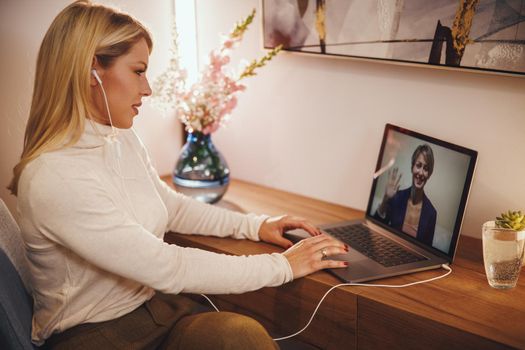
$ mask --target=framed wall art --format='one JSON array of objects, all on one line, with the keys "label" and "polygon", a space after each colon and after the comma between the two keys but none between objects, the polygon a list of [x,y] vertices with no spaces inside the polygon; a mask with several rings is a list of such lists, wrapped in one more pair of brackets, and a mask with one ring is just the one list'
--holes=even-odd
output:
[{"label": "framed wall art", "polygon": [[460,69],[525,76],[525,0],[262,0],[264,48],[272,48],[281,44],[285,50],[312,54],[359,58]]}]

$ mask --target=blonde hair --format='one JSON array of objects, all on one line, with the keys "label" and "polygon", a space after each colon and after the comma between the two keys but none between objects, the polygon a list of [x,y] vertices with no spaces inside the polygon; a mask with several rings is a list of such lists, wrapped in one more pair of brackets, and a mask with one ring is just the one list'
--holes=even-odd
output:
[{"label": "blonde hair", "polygon": [[71,4],[61,11],[53,21],[42,42],[38,56],[32,102],[25,132],[23,150],[20,161],[13,169],[14,176],[8,188],[16,196],[18,192],[18,184],[21,173],[28,163],[43,153],[69,146],[77,142],[83,132],[85,120],[91,113],[90,90],[91,69],[94,56],[103,68],[109,68],[116,58],[127,53],[133,44],[143,38],[146,40],[150,53],[152,49],[152,39],[147,29],[135,19],[128,15],[108,7],[92,3],[88,0],[80,0]]}]

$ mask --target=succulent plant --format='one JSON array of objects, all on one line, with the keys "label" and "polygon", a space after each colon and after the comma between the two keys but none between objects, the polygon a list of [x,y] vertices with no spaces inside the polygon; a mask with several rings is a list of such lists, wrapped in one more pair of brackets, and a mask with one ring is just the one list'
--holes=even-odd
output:
[{"label": "succulent plant", "polygon": [[520,231],[525,230],[525,215],[520,211],[510,211],[503,213],[497,217],[495,223],[497,227],[502,228],[511,229],[516,231]]}]

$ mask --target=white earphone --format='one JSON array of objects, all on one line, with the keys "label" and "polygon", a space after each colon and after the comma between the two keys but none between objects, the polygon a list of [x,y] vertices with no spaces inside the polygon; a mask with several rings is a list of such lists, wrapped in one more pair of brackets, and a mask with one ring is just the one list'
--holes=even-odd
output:
[{"label": "white earphone", "polygon": [[97,69],[92,69],[91,72],[92,74],[100,85],[102,85],[102,81],[99,76],[96,70]]}]

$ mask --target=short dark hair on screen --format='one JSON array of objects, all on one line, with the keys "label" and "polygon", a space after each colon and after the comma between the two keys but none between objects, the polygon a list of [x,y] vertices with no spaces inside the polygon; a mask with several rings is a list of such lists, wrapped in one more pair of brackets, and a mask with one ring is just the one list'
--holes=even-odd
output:
[{"label": "short dark hair on screen", "polygon": [[419,155],[422,154],[426,161],[428,166],[429,172],[429,177],[432,175],[434,166],[434,159],[433,152],[431,148],[428,144],[422,144],[417,147],[412,156],[412,167],[413,167]]}]

